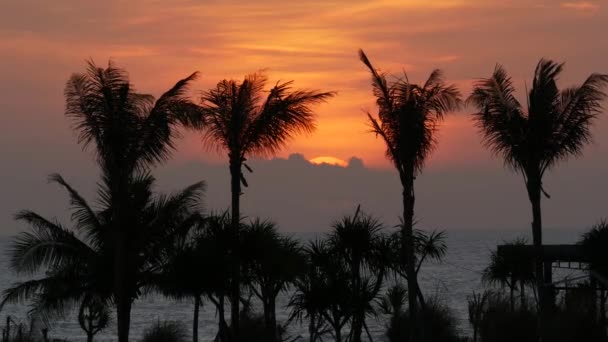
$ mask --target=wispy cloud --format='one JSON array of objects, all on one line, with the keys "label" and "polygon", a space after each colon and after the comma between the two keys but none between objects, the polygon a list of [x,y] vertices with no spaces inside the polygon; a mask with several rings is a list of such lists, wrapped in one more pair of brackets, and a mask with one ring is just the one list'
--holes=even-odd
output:
[{"label": "wispy cloud", "polygon": [[[313,136],[294,139],[289,149],[312,154],[330,154],[347,159],[352,150],[356,150],[372,165],[386,165],[382,144],[366,131],[364,110],[375,111],[368,74],[357,58],[356,50],[363,47],[377,67],[389,73],[407,72],[412,81],[423,82],[434,67],[444,69],[447,79],[463,81],[475,77],[487,76],[496,62],[504,63],[517,79],[524,79],[538,58],[548,56],[567,59],[573,75],[594,71],[604,64],[600,57],[608,51],[577,37],[598,35],[603,30],[605,17],[596,1],[574,1],[548,6],[546,1],[515,0],[499,4],[480,0],[316,0],[293,2],[281,0],[265,0],[253,2],[245,0],[179,0],[168,2],[149,0],[95,2],[72,0],[56,0],[53,7],[44,5],[44,0],[5,0],[0,17],[0,74],[17,76],[30,73],[36,77],[38,86],[50,87],[45,93],[57,95],[56,103],[61,103],[61,89],[66,77],[83,66],[82,61],[90,57],[103,64],[110,56],[129,71],[139,89],[158,93],[178,78],[198,69],[203,74],[195,89],[204,89],[225,78],[240,78],[245,74],[267,67],[270,80],[295,80],[298,87],[338,90],[339,96],[319,108],[319,129]],[[454,124],[456,119],[449,118],[440,140],[450,143],[450,156],[438,152],[438,159],[473,158],[473,153],[459,151],[480,151],[470,145],[476,136],[470,124]],[[570,15],[572,11],[599,14],[584,23]],[[45,71],[46,64],[55,66]]]},{"label": "wispy cloud", "polygon": [[600,8],[599,4],[594,3],[587,1],[577,1],[575,2],[567,2],[561,3],[561,7],[564,8],[579,11],[588,12],[592,12],[597,10]]}]

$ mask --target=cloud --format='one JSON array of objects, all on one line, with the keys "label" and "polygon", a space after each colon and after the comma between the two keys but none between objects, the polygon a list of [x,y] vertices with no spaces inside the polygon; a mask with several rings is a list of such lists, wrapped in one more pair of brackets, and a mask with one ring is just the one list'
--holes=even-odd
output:
[{"label": "cloud", "polygon": [[577,1],[575,2],[565,2],[560,4],[562,8],[576,10],[576,11],[591,12],[598,10],[600,7],[598,4],[586,1]]}]

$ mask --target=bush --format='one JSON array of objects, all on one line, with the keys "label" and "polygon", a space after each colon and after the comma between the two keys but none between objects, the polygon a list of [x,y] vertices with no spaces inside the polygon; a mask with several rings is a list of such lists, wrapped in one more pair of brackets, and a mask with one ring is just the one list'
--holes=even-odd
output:
[{"label": "bush", "polygon": [[[561,301],[547,317],[546,339],[551,342],[602,341],[604,337],[604,332],[593,309],[594,305],[594,299],[591,291],[583,287],[567,291]],[[538,334],[537,329],[537,313],[532,309],[517,307],[512,311],[509,300],[505,294],[491,292],[488,296],[483,306],[478,325],[479,333],[479,341],[484,342],[508,342],[517,341],[528,342],[537,341]]]},{"label": "bush", "polygon": [[[432,300],[427,303],[425,308],[421,310],[419,315],[420,319],[422,337],[421,341],[426,342],[456,342],[461,341],[456,332],[456,320],[448,307],[440,303],[436,300]],[[398,312],[393,314],[388,325],[386,335],[390,342],[409,342],[409,314],[406,310],[405,312]]]},{"label": "bush", "polygon": [[516,307],[516,310],[511,310],[511,305],[509,300],[503,294],[494,294],[489,296],[483,311],[479,325],[479,335],[482,342],[508,342],[519,341],[517,342],[537,341],[536,326],[537,328],[537,320],[535,312],[527,308]]},{"label": "bush", "polygon": [[594,300],[593,293],[588,287],[588,283],[566,292],[560,304],[551,316],[551,324],[548,330],[548,334],[549,340],[558,342],[583,341],[602,341],[604,336],[603,328],[599,323],[597,313],[594,309]]},{"label": "bush", "polygon": [[151,327],[146,329],[143,335],[142,342],[187,342],[187,334],[183,325],[182,325],[177,322],[169,321],[163,322],[158,322]]}]

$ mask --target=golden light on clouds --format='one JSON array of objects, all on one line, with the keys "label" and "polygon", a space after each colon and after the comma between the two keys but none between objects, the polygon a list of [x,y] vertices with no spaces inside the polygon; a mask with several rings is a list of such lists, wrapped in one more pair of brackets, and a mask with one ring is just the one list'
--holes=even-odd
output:
[{"label": "golden light on clouds", "polygon": [[[582,37],[595,37],[605,32],[606,12],[598,1],[572,1],[564,2],[516,0],[505,2],[491,2],[479,0],[317,0],[294,2],[279,0],[252,1],[240,0],[118,1],[94,2],[70,0],[57,0],[52,7],[40,0],[25,1],[9,0],[0,16],[0,71],[6,77],[35,87],[38,93],[53,98],[55,121],[62,117],[62,87],[70,73],[82,70],[85,59],[92,58],[103,65],[110,57],[128,70],[138,90],[158,94],[178,79],[198,69],[202,76],[193,88],[193,96],[226,78],[241,79],[245,75],[265,68],[270,85],[277,81],[295,80],[294,87],[336,91],[338,96],[316,108],[318,129],[314,134],[295,138],[279,156],[284,157],[297,151],[310,158],[328,154],[343,161],[355,155],[373,167],[389,167],[382,142],[369,133],[365,113],[376,111],[368,73],[357,57],[357,49],[363,48],[376,66],[392,75],[406,71],[412,82],[423,82],[434,68],[443,68],[448,81],[457,83],[466,97],[473,78],[489,76],[496,62],[504,63],[522,90],[540,56],[568,61],[564,84],[580,82],[582,77],[593,71],[606,71],[605,58],[608,49]],[[465,112],[448,116],[440,131],[439,147],[430,162],[434,165],[450,165],[485,160],[488,156],[479,145],[479,138]],[[180,151],[182,157],[218,158],[200,148],[200,140],[189,135]],[[28,23],[8,13],[28,13]],[[571,15],[571,11],[594,12],[592,16]],[[538,27],[550,27],[551,31],[541,31]]]},{"label": "golden light on clouds", "polygon": [[347,167],[348,163],[345,161],[341,159],[335,157],[327,156],[321,156],[313,158],[308,161],[313,164],[320,165],[325,164],[334,166]]}]

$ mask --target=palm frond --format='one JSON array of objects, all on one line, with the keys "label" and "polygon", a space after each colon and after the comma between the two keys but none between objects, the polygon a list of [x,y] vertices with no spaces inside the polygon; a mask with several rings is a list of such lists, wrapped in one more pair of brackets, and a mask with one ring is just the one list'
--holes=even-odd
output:
[{"label": "palm frond", "polygon": [[368,58],[362,49],[359,49],[359,57],[361,61],[365,64],[370,71],[372,75],[372,84],[374,95],[376,98],[378,107],[382,110],[386,110],[387,112],[391,112],[394,110],[393,105],[393,90],[388,84],[385,75],[381,73],[373,66]]},{"label": "palm frond", "polygon": [[521,155],[526,141],[527,125],[527,119],[522,111],[520,103],[516,99],[514,94],[515,90],[511,80],[502,66],[497,65],[492,76],[487,79],[480,79],[475,83],[473,92],[467,100],[468,104],[474,105],[480,111],[473,114],[477,126],[483,136],[484,145],[491,149],[495,154],[503,157],[506,165],[515,169],[521,169]]},{"label": "palm frond", "polygon": [[290,139],[297,134],[312,132],[315,128],[314,120],[315,116],[311,106],[324,102],[336,94],[332,92],[322,92],[311,90],[291,90],[292,81],[275,84],[260,109],[252,118],[248,126],[244,128],[242,154],[243,158],[245,154],[262,155],[273,155]]},{"label": "palm frond", "polygon": [[581,86],[568,88],[562,91],[559,103],[555,105],[555,109],[558,113],[555,115],[554,122],[552,129],[552,139],[548,140],[546,151],[546,155],[543,161],[542,168],[543,172],[555,165],[558,161],[563,160],[571,156],[577,156],[581,154],[583,146],[591,142],[591,127],[597,118],[601,114],[602,106],[602,102],[607,95],[604,89],[608,84],[608,75],[600,74],[591,74]]},{"label": "palm frond", "polygon": [[97,214],[83,197],[70,185],[65,181],[61,175],[57,174],[51,174],[48,181],[57,183],[66,189],[70,196],[70,201],[73,211],[71,219],[76,222],[75,227],[80,230],[84,230],[86,233],[88,238],[91,239],[98,240],[98,235],[103,229],[101,224],[98,219]]},{"label": "palm frond", "polygon": [[61,226],[58,222],[52,222],[33,212],[29,211],[21,211],[14,217],[31,225],[32,231],[20,233],[13,242],[10,252],[11,257],[9,266],[19,273],[32,274],[42,267],[59,267],[65,262],[79,259],[89,257],[93,252],[91,248],[79,239],[70,231]]}]

